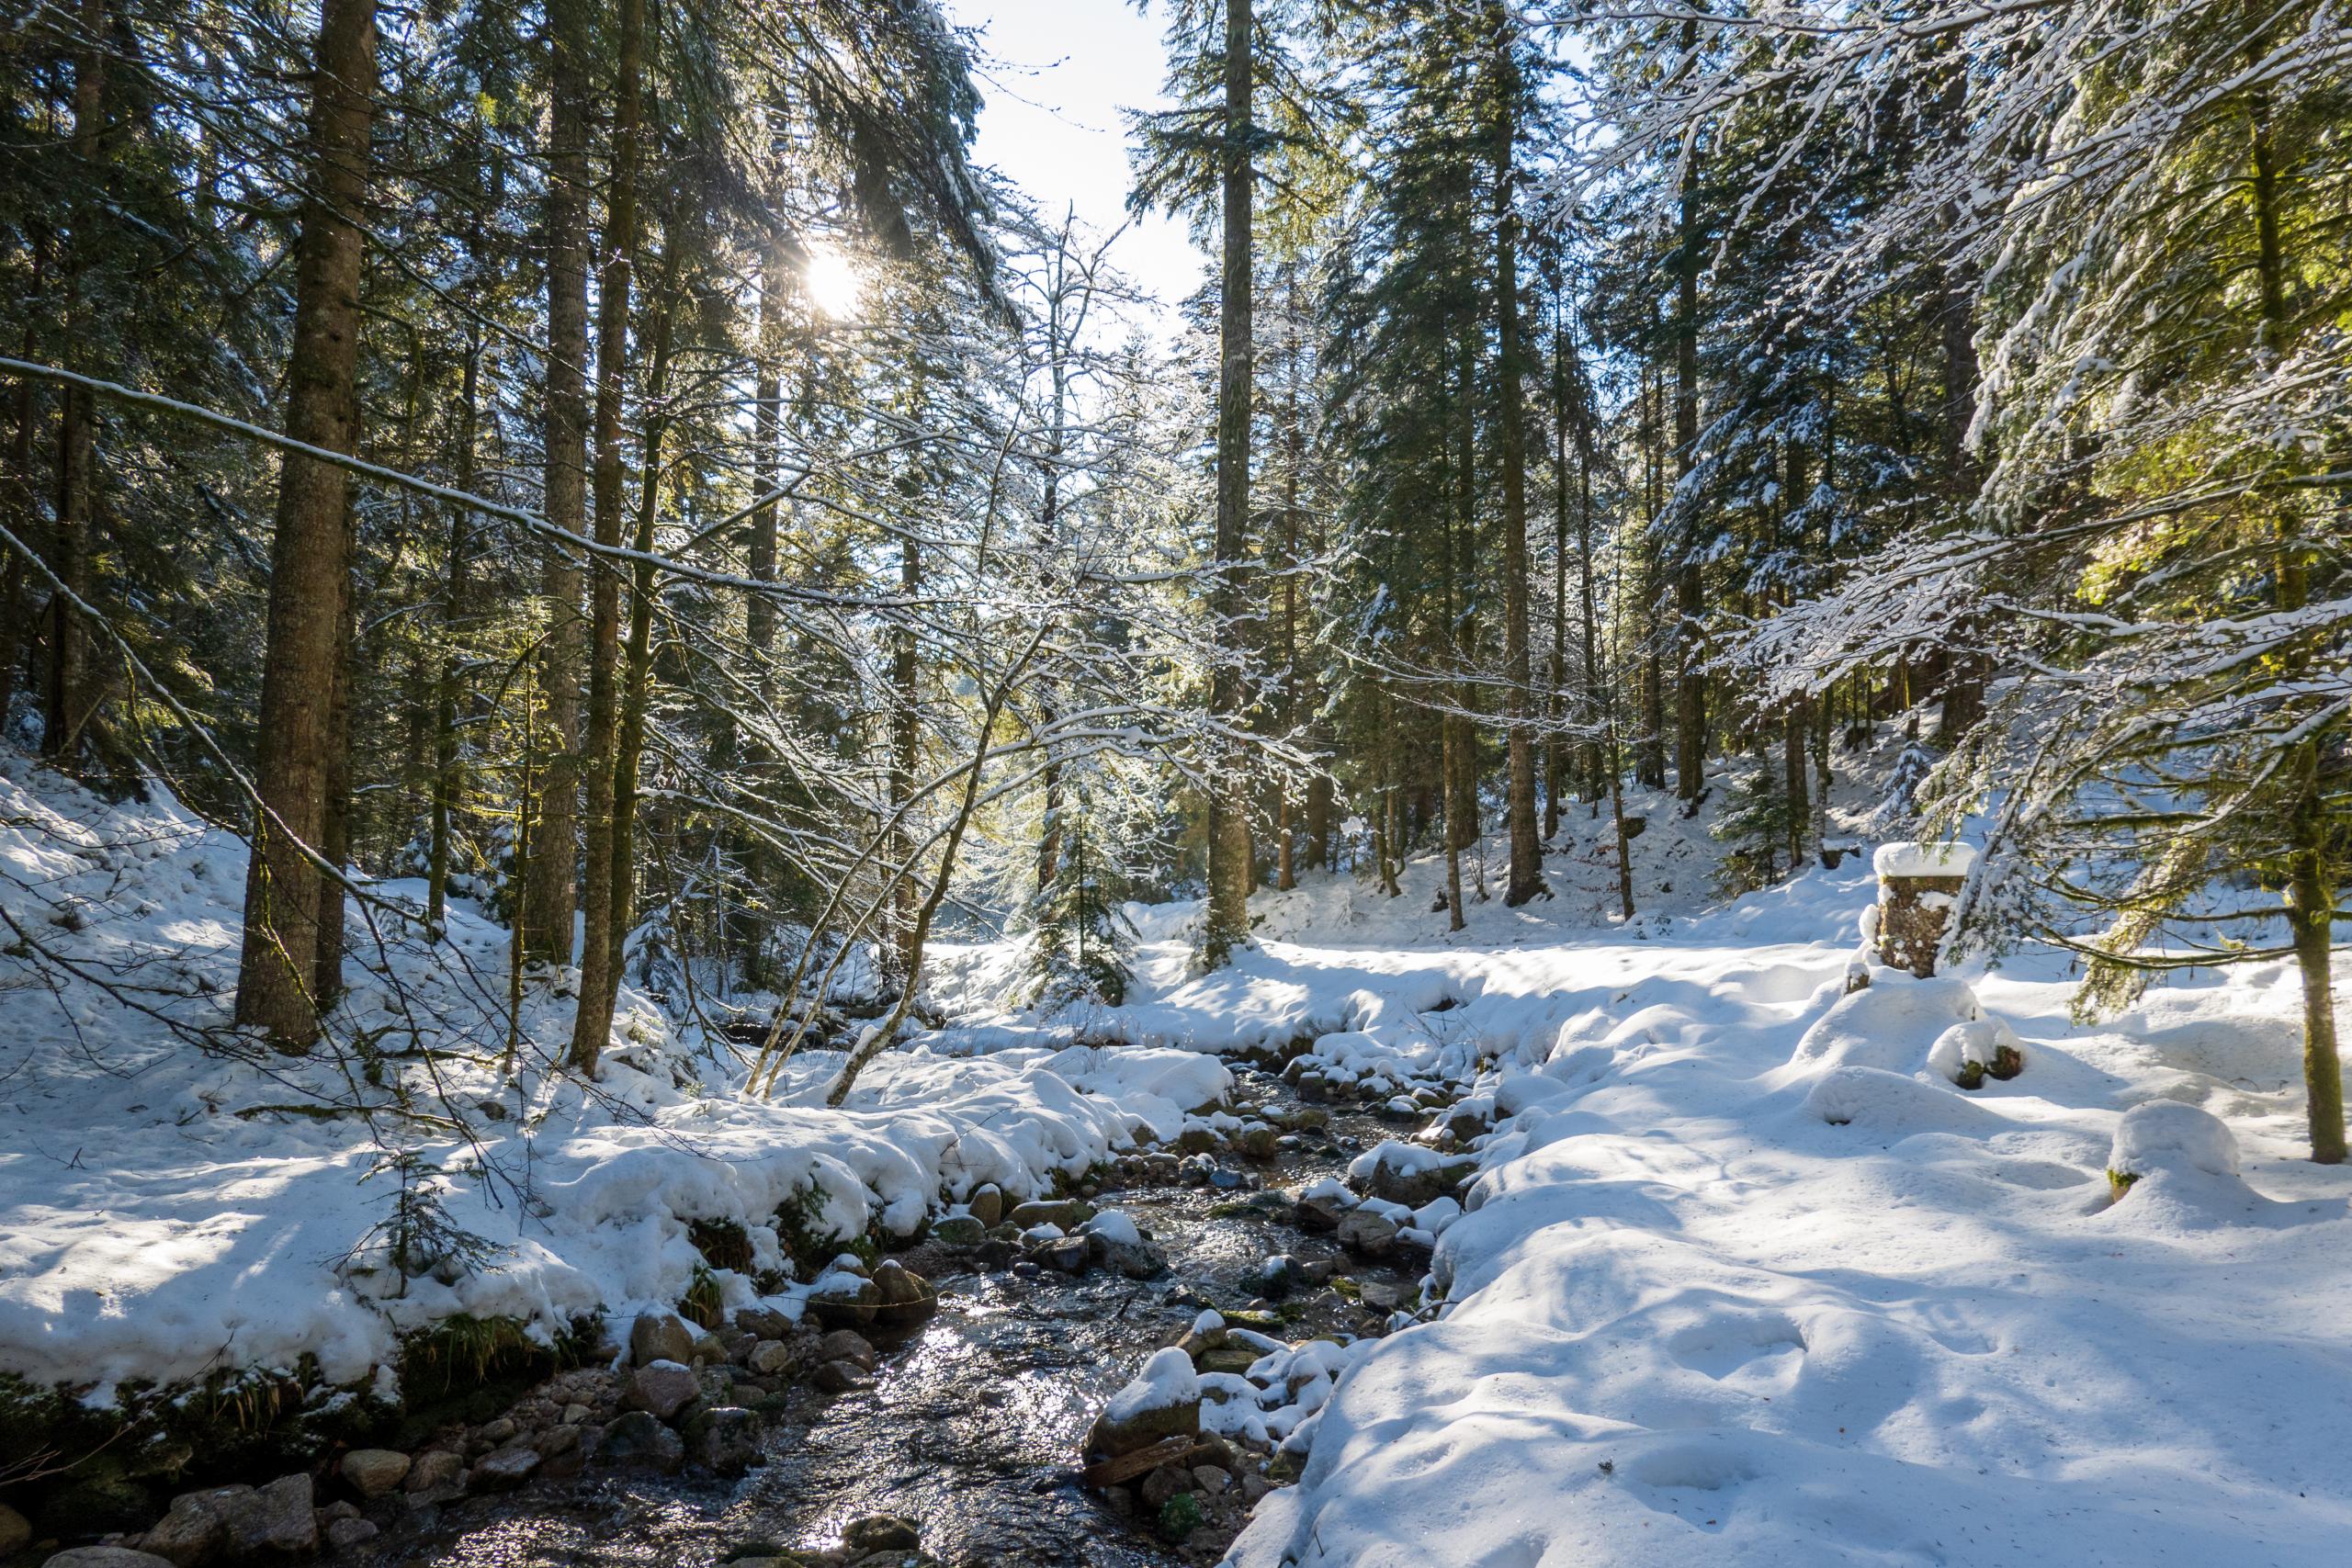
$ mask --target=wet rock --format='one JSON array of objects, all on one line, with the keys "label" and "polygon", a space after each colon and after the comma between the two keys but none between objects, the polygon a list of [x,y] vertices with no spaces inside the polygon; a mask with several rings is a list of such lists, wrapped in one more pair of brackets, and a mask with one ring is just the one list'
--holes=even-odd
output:
[{"label": "wet rock", "polygon": [[630,1375],[623,1403],[626,1408],[650,1413],[659,1420],[669,1421],[701,1394],[700,1383],[691,1370],[674,1361],[658,1360],[637,1369]]},{"label": "wet rock", "polygon": [[1074,1275],[1084,1272],[1091,1256],[1089,1239],[1083,1236],[1062,1236],[1045,1241],[1030,1247],[1030,1257],[1042,1267]]},{"label": "wet rock", "polygon": [[1350,1211],[1338,1224],[1338,1240],[1341,1246],[1368,1257],[1379,1258],[1395,1248],[1398,1228],[1395,1223],[1385,1216],[1363,1209]]},{"label": "wet rock", "polygon": [[482,1440],[493,1447],[503,1444],[513,1438],[519,1429],[517,1422],[510,1416],[503,1416],[482,1426],[480,1434]]},{"label": "wet rock", "polygon": [[1253,1506],[1277,1488],[1274,1483],[1262,1475],[1249,1472],[1241,1477],[1241,1491],[1244,1503]]},{"label": "wet rock", "polygon": [[[1425,1151],[1392,1143],[1378,1151],[1365,1182],[1372,1196],[1417,1209],[1448,1194],[1476,1173],[1477,1160],[1466,1156],[1431,1161]],[[1358,1179],[1351,1171],[1351,1184]]]},{"label": "wet rock", "polygon": [[878,1515],[854,1520],[843,1530],[843,1546],[853,1554],[917,1551],[921,1545],[920,1526],[914,1521],[900,1516]]},{"label": "wet rock", "polygon": [[707,1410],[695,1424],[690,1450],[697,1462],[721,1475],[734,1476],[760,1462],[763,1457],[762,1446],[763,1425],[754,1412],[737,1406],[722,1406]]},{"label": "wet rock", "polygon": [[219,1493],[228,1523],[227,1550],[231,1555],[244,1557],[309,1552],[316,1549],[318,1536],[311,1477],[300,1473],[282,1477],[256,1489],[227,1488]]},{"label": "wet rock", "polygon": [[985,1241],[987,1225],[980,1218],[971,1214],[944,1216],[933,1223],[931,1233],[933,1240],[943,1247],[961,1250],[979,1247]]},{"label": "wet rock", "polygon": [[377,1538],[380,1533],[379,1526],[365,1518],[344,1518],[335,1520],[326,1527],[325,1536],[329,1547],[337,1551],[347,1551]]},{"label": "wet rock", "polygon": [[384,1495],[398,1487],[409,1472],[413,1461],[407,1454],[395,1450],[378,1449],[353,1450],[344,1455],[339,1465],[340,1475],[363,1497],[372,1499]]},{"label": "wet rock", "polygon": [[618,1417],[606,1428],[598,1456],[616,1463],[643,1466],[673,1473],[684,1461],[684,1443],[678,1434],[645,1411],[632,1411]]},{"label": "wet rock", "polygon": [[1004,1198],[1001,1189],[991,1182],[975,1190],[967,1203],[970,1213],[984,1227],[993,1227],[1003,1221],[1005,1211]]},{"label": "wet rock", "polygon": [[455,1481],[465,1466],[458,1454],[445,1450],[428,1450],[415,1456],[404,1483],[406,1490],[413,1494],[441,1486]]},{"label": "wet rock", "polygon": [[532,1446],[545,1460],[570,1453],[580,1448],[582,1442],[581,1428],[576,1426],[559,1426],[548,1429],[533,1437]]},{"label": "wet rock", "polygon": [[1402,1287],[1392,1281],[1368,1280],[1363,1282],[1360,1292],[1361,1300],[1365,1306],[1383,1312],[1394,1312],[1403,1304],[1404,1293]]},{"label": "wet rock", "polygon": [[873,1371],[878,1364],[876,1352],[871,1343],[854,1331],[837,1330],[827,1334],[818,1342],[816,1358],[820,1362],[848,1361],[867,1371]]},{"label": "wet rock", "polygon": [[1304,1230],[1327,1233],[1336,1231],[1353,1205],[1337,1192],[1325,1191],[1302,1197],[1295,1207],[1295,1222]]},{"label": "wet rock", "polygon": [[1073,1230],[1092,1215],[1091,1206],[1074,1199],[1059,1200],[1038,1200],[1023,1202],[1014,1208],[1008,1216],[1010,1223],[1024,1230],[1041,1224],[1051,1224],[1066,1231]]},{"label": "wet rock", "polygon": [[695,1337],[680,1317],[673,1314],[639,1315],[634,1322],[630,1336],[630,1359],[633,1366],[641,1368],[662,1361],[687,1364],[692,1361]]},{"label": "wet rock", "polygon": [[780,1339],[789,1337],[794,1327],[792,1321],[782,1313],[770,1308],[754,1306],[737,1309],[732,1317],[733,1326],[760,1339]]},{"label": "wet rock", "polygon": [[1204,1155],[1216,1150],[1221,1141],[1216,1130],[1204,1124],[1195,1123],[1185,1126],[1181,1130],[1173,1146],[1183,1155]]},{"label": "wet rock", "polygon": [[173,1568],[168,1560],[144,1551],[121,1547],[87,1546],[66,1550],[47,1557],[41,1568]]},{"label": "wet rock", "polygon": [[1281,1134],[1277,1128],[1262,1122],[1253,1122],[1243,1127],[1232,1139],[1234,1151],[1244,1157],[1261,1160],[1270,1159],[1274,1156]]},{"label": "wet rock", "polygon": [[1261,1357],[1261,1352],[1245,1346],[1234,1345],[1205,1350],[1196,1358],[1197,1368],[1204,1372],[1223,1373],[1238,1376],[1246,1374]]},{"label": "wet rock", "polygon": [[849,1360],[830,1360],[820,1365],[809,1380],[819,1390],[826,1393],[840,1394],[872,1386],[874,1379],[868,1371]]},{"label": "wet rock", "polygon": [[1000,1271],[1012,1266],[1018,1256],[1017,1243],[1006,1239],[991,1238],[981,1245],[975,1254],[975,1264],[984,1271]]},{"label": "wet rock", "polygon": [[469,1485],[473,1490],[484,1492],[503,1492],[519,1487],[541,1464],[542,1457],[537,1450],[522,1443],[489,1454],[472,1468]]}]

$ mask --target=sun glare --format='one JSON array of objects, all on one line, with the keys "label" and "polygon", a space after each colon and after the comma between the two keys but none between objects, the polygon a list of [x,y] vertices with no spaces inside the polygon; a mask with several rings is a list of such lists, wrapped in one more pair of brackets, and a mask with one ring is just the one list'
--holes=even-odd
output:
[{"label": "sun glare", "polygon": [[862,298],[863,281],[855,266],[843,253],[827,246],[811,247],[806,265],[806,284],[810,299],[820,312],[830,319],[843,320],[855,316]]}]

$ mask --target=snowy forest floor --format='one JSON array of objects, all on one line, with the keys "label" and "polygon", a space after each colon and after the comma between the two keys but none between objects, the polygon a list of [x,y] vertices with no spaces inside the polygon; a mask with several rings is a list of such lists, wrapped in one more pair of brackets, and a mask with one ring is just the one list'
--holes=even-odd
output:
[{"label": "snowy forest floor", "polygon": [[[1293,1438],[1305,1475],[1261,1505],[1234,1562],[1511,1568],[1595,1563],[2324,1564],[2352,1538],[2351,1173],[2303,1161],[2296,986],[2285,965],[2175,980],[2108,1024],[2072,1024],[2065,960],[2035,950],[1930,983],[1880,969],[1868,990],[1843,995],[1859,919],[1875,894],[1866,854],[1724,905],[1707,893],[1717,847],[1663,799],[1641,799],[1636,921],[1611,921],[1604,826],[1573,811],[1545,867],[1557,897],[1515,911],[1486,901],[1447,936],[1435,858],[1412,862],[1398,899],[1345,874],[1254,900],[1259,948],[1213,976],[1187,973],[1189,904],[1138,909],[1137,980],[1127,1006],[1046,1019],[994,1011],[1019,959],[1014,941],[946,950],[931,989],[954,1023],[878,1060],[844,1111],[817,1107],[835,1055],[808,1053],[773,1103],[742,1096],[740,1063],[630,998],[598,1093],[527,1066],[561,1041],[565,999],[537,991],[524,1014],[523,1072],[503,1076],[503,931],[461,911],[441,953],[388,948],[377,971],[355,964],[349,1021],[383,1056],[373,1079],[330,1063],[208,1056],[179,1032],[213,1026],[236,963],[243,846],[169,804],[109,806],[6,758],[0,906],[31,937],[155,1009],[141,1014],[87,979],[20,961],[0,1004],[0,1371],[91,1401],[223,1370],[311,1367],[321,1390],[386,1373],[401,1334],[461,1314],[512,1318],[549,1337],[583,1314],[671,1308],[696,1278],[691,1221],[742,1224],[754,1268],[716,1276],[729,1303],[806,1294],[767,1272],[816,1238],[903,1229],[985,1180],[1023,1195],[1178,1126],[1227,1086],[1219,1051],[1306,1045],[1306,1072],[1379,1096],[1443,1084],[1482,1168],[1461,1215],[1442,1213],[1424,1319],[1377,1343]],[[491,1246],[477,1266],[403,1280],[369,1249],[403,1190],[397,1159],[442,1222]],[[2147,1101],[2185,1101],[2225,1121],[2236,1148],[2158,1152],[2119,1201],[2107,1176],[2122,1113]],[[1968,1094],[1926,1068],[1930,1046],[1957,1021],[2005,1020],[2023,1043],[2025,1072]],[[400,1096],[447,1125],[391,1115]]]}]

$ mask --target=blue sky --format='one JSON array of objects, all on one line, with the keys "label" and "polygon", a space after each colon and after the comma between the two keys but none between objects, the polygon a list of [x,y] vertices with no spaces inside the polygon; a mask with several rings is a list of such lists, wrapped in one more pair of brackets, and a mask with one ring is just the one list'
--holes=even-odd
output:
[{"label": "blue sky", "polygon": [[[1158,105],[1165,73],[1161,16],[1139,14],[1130,0],[944,0],[950,20],[959,27],[980,28],[980,85],[985,101],[976,154],[1022,185],[1048,215],[1073,204],[1080,220],[1106,233],[1125,220],[1129,150],[1121,109]],[[1158,215],[1138,220],[1113,254],[1118,267],[1171,305],[1199,286],[1205,259],[1190,242],[1183,223]]]}]

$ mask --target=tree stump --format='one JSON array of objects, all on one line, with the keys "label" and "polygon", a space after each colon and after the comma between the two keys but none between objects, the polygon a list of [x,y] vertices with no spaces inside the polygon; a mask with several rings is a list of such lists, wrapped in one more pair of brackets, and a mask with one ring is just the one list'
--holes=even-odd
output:
[{"label": "tree stump", "polygon": [[1937,953],[1957,896],[1965,886],[1974,860],[1973,848],[1962,843],[1934,844],[1903,841],[1882,845],[1872,860],[1882,887],[1877,925],[1878,961],[1886,966],[1906,970],[1921,979],[1934,976]]}]

